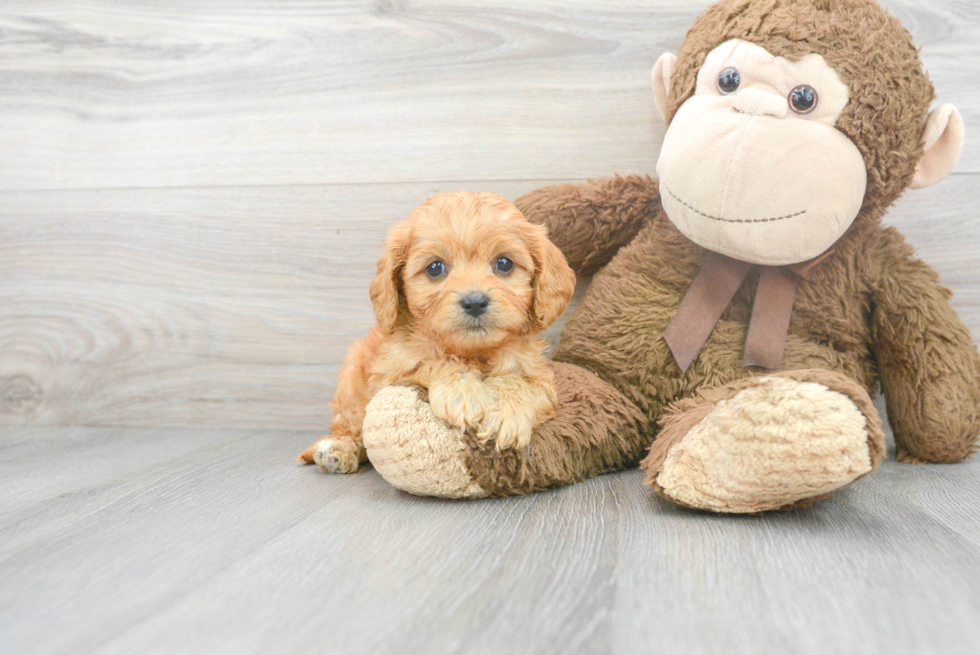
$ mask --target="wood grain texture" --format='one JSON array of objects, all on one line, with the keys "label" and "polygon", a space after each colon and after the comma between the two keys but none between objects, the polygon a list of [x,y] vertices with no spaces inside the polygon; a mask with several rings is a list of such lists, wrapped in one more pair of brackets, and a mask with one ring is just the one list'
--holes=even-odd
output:
[{"label": "wood grain texture", "polygon": [[[386,228],[440,189],[492,190],[511,198],[549,182],[654,170],[663,130],[650,102],[649,69],[662,51],[675,50],[705,0],[370,1],[223,0],[135,3],[118,0],[4,1],[0,10],[0,653],[571,653],[820,653],[958,654],[980,652],[980,521],[975,510],[980,462],[910,467],[887,461],[877,473],[811,510],[753,518],[709,516],[669,506],[647,492],[636,469],[535,496],[468,503],[415,498],[392,489],[370,467],[354,476],[327,476],[292,460],[327,424],[337,368],[347,346],[373,323],[367,290]],[[980,334],[980,224],[976,217],[980,140],[969,130],[965,154],[950,181],[903,198],[890,216],[955,292],[953,302],[977,338]],[[942,100],[957,103],[969,125],[980,125],[980,90],[972,81],[980,61],[980,4],[967,0],[888,0],[915,37]]]},{"label": "wood grain texture", "polygon": [[[337,185],[327,186],[63,191],[0,193],[0,424],[277,426],[298,429],[321,429],[328,424],[336,373],[348,346],[367,332],[373,323],[368,287],[387,227],[435,191],[471,187],[493,190],[513,199],[541,182],[409,185]],[[955,292],[953,302],[975,335],[980,335],[980,228],[974,212],[978,175],[956,175],[936,187],[906,194],[890,216]],[[548,332],[554,339],[562,322]]]},{"label": "wood grain texture", "polygon": [[312,438],[311,433],[172,429],[10,428],[0,441],[0,653],[380,653],[723,653],[779,654],[869,653],[966,655],[980,650],[980,521],[974,507],[980,459],[953,465],[908,466],[888,460],[876,474],[809,510],[752,517],[711,516],[668,505],[643,488],[641,471],[631,470],[533,496],[481,501],[447,501],[413,497],[391,488],[370,468],[351,476],[329,476],[292,464],[292,456]]},{"label": "wood grain texture", "polygon": [[[650,100],[648,69],[662,51],[676,48],[704,1],[638,2],[314,2],[310,0],[133,3],[93,0],[42,3],[8,0],[0,13],[0,425],[196,425],[322,429],[328,422],[336,372],[348,345],[367,331],[373,318],[366,291],[386,228],[439,189],[489,189],[511,198],[543,184],[622,172],[653,172],[663,131]],[[970,131],[959,173],[933,189],[907,194],[891,216],[955,292],[954,302],[975,335],[980,333],[980,229],[975,217],[980,150]],[[893,0],[887,4],[912,31],[943,98],[959,105],[969,123],[980,124],[978,88],[962,80],[980,64],[980,5],[970,2]]]},{"label": "wood grain texture", "polygon": [[[649,71],[661,52],[678,49],[686,30],[708,0],[635,1],[550,0],[469,2],[384,0],[374,1],[252,0],[150,3],[95,0],[45,2],[6,0],[0,20],[0,189],[26,189],[405,182],[444,180],[578,179],[609,172],[652,172],[664,129],[653,108]],[[980,4],[966,0],[890,0],[885,3],[911,30],[943,100],[959,105],[969,125],[980,125],[980,90],[971,81],[980,59]],[[980,141],[970,132],[959,172],[980,172]]]},{"label": "wood grain texture", "polygon": [[[435,192],[453,187],[439,185],[278,187],[0,194],[4,212],[0,224],[0,423],[135,425],[273,425],[315,429],[326,427],[337,369],[349,345],[374,325],[367,292],[387,227]],[[537,185],[533,182],[498,185],[501,192],[516,195]]]}]

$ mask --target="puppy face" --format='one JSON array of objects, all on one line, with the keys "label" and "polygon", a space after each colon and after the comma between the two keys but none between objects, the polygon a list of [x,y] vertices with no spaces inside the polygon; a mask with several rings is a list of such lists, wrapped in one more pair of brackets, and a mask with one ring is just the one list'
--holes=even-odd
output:
[{"label": "puppy face", "polygon": [[494,194],[461,192],[436,195],[412,213],[407,220],[393,227],[370,290],[380,328],[389,334],[399,325],[408,324],[451,351],[467,354],[494,347],[509,337],[543,330],[563,312],[574,290],[574,275],[558,250],[547,238],[545,228],[530,224],[513,204]]}]

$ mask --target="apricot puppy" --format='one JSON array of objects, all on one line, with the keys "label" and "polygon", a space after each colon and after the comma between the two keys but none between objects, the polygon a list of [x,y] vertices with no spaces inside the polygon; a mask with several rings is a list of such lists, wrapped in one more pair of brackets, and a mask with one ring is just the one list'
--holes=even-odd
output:
[{"label": "apricot puppy", "polygon": [[327,473],[352,473],[368,458],[360,435],[366,406],[377,391],[394,383],[409,382],[428,388],[431,408],[438,417],[459,428],[472,429],[483,440],[494,439],[497,449],[528,447],[534,427],[554,415],[556,395],[544,354],[545,342],[536,336],[562,314],[574,290],[575,277],[560,251],[549,241],[544,227],[531,224],[513,204],[492,193],[455,192],[435,195],[390,230],[370,291],[377,323],[367,337],[353,345],[339,373],[330,434],[300,454],[299,461],[318,464]]}]

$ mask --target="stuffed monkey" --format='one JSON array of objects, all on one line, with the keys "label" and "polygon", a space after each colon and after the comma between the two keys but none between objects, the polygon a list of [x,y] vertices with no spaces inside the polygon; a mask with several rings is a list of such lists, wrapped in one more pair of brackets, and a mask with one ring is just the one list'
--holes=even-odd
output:
[{"label": "stuffed monkey", "polygon": [[934,271],[917,259],[899,231],[881,225],[883,215],[905,189],[932,185],[950,172],[963,146],[963,120],[951,104],[929,111],[934,93],[908,32],[874,0],[721,0],[698,17],[676,57],[665,53],[653,69],[654,101],[668,125],[657,168],[658,180],[631,176],[541,188],[516,201],[529,220],[545,225],[577,275],[595,275],[582,304],[567,322],[553,357],[559,401],[556,418],[541,425],[528,450],[502,450],[438,423],[428,410],[423,390],[406,386],[383,390],[368,409],[364,437],[370,460],[392,484],[417,494],[468,497],[525,493],[641,463],[655,492],[674,503],[716,512],[749,513],[809,505],[875,470],[885,454],[882,426],[870,396],[879,387],[884,395],[901,462],[956,462],[973,452],[980,429],[980,359],[969,330],[960,321]]}]

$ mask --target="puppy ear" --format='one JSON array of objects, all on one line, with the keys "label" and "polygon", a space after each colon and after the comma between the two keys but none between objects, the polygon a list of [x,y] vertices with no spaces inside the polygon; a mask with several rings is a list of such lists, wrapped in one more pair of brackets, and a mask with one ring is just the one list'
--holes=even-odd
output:
[{"label": "puppy ear", "polygon": [[376,274],[370,285],[370,295],[377,323],[384,334],[389,335],[394,332],[401,310],[401,274],[404,267],[411,238],[411,228],[406,220],[390,228],[384,247],[384,252],[378,261]]},{"label": "puppy ear", "polygon": [[531,249],[536,268],[533,284],[533,298],[532,311],[537,329],[544,330],[554,322],[565,310],[575,290],[575,275],[560,250],[548,239],[546,227],[533,224],[529,229],[532,245]]}]

